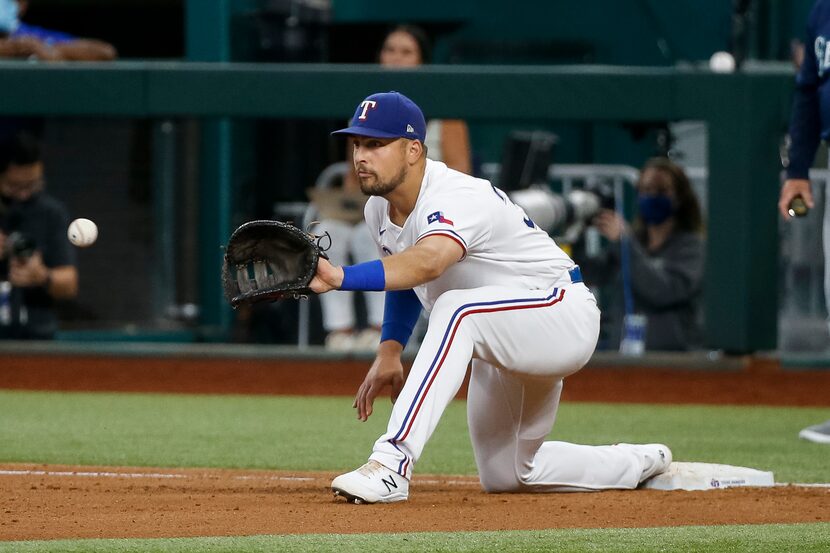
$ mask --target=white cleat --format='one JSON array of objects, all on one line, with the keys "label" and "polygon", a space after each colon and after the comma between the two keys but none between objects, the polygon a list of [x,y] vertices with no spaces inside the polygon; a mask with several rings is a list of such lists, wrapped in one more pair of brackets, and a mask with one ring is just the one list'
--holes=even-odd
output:
[{"label": "white cleat", "polygon": [[823,423],[808,427],[800,431],[799,436],[802,439],[821,444],[830,444],[830,420]]},{"label": "white cleat", "polygon": [[633,444],[619,443],[618,446],[627,448],[643,456],[644,460],[643,471],[639,481],[641,483],[668,470],[672,462],[672,453],[668,446],[661,444]]},{"label": "white cleat", "polygon": [[340,475],[333,480],[331,487],[335,495],[344,497],[348,501],[356,504],[369,503],[388,503],[408,500],[409,480],[372,459],[361,467],[353,471]]}]

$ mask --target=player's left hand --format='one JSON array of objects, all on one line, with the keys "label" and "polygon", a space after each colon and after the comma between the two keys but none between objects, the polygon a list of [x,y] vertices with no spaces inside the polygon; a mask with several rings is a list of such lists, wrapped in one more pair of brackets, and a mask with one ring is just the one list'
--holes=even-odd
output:
[{"label": "player's left hand", "polygon": [[344,273],[342,267],[332,265],[327,259],[321,257],[318,262],[315,276],[312,279],[309,288],[314,292],[319,294],[338,289],[342,283]]},{"label": "player's left hand", "polygon": [[43,262],[42,256],[40,252],[36,252],[24,259],[18,258],[11,258],[9,266],[9,280],[14,287],[29,287],[42,286],[47,282],[49,270]]},{"label": "player's left hand", "polygon": [[357,418],[364,423],[372,413],[374,400],[386,386],[391,386],[391,392],[392,402],[396,400],[403,386],[404,380],[404,373],[400,355],[403,348],[399,343],[389,340],[381,343],[376,358],[368,372],[356,395],[353,406],[358,411]]}]

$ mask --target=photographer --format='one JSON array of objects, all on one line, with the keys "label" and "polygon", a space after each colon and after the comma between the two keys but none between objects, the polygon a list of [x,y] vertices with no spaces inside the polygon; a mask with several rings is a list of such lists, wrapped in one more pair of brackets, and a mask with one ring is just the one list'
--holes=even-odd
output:
[{"label": "photographer", "polygon": [[[610,244],[606,256],[592,259],[575,253],[575,260],[582,266],[586,282],[600,286],[611,280],[615,294],[603,309],[608,315],[608,348],[614,348],[619,344],[624,311],[622,274],[623,254],[627,259],[633,312],[646,316],[645,350],[683,351],[700,347],[701,333],[699,326],[700,299],[704,267],[703,225],[700,206],[688,178],[680,167],[666,158],[653,158],[644,165],[637,185],[638,199],[638,214],[631,227],[613,210],[604,209],[594,218],[593,223]],[[627,237],[627,251],[620,246],[623,237]]]},{"label": "photographer", "polygon": [[0,322],[0,339],[51,339],[57,329],[57,319],[54,309],[54,300],[74,298],[77,294],[78,278],[74,253],[66,235],[69,219],[66,208],[58,201],[44,192],[44,169],[37,140],[29,133],[19,133],[9,143],[0,145],[0,296]]}]

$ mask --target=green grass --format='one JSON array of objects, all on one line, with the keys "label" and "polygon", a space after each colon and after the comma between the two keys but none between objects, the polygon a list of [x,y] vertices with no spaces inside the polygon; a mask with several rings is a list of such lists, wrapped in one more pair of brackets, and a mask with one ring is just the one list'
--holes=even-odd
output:
[{"label": "green grass", "polygon": [[[367,424],[355,421],[350,398],[76,393],[0,391],[0,462],[177,467],[220,467],[301,470],[348,470],[364,462],[374,439],[384,431],[390,407],[387,399],[378,402],[376,413]],[[141,540],[85,540],[0,543],[0,552],[193,551],[337,551],[343,553],[372,550],[429,551],[635,551],[830,551],[830,525],[824,524],[634,529],[343,535],[263,536],[214,538]],[[830,417],[830,409],[804,408],[627,405],[589,403],[563,403],[553,435],[555,439],[592,444],[661,441],[671,445],[678,460],[728,463],[774,471],[778,482],[829,482],[828,447],[797,440],[798,429]],[[475,467],[466,427],[464,402],[452,403],[417,468],[420,473],[475,474]]]},{"label": "green grass", "polygon": [[353,420],[349,401],[345,399],[288,397],[89,393],[0,392],[0,461],[32,461],[49,463],[138,466],[275,468],[321,470],[334,468],[331,461],[344,456],[343,464],[351,464],[366,457],[375,435],[382,431],[384,422],[381,417],[362,425]]},{"label": "green grass", "polygon": [[63,552],[69,553],[186,552],[227,553],[243,551],[248,553],[273,552],[335,551],[339,553],[364,553],[368,551],[486,552],[497,551],[501,553],[554,551],[609,552],[726,552],[796,551],[800,553],[825,552],[830,549],[830,523],[814,524],[720,526],[631,529],[476,532],[336,535],[259,536],[226,538],[50,541],[0,543],[0,552],[30,553]]},{"label": "green grass", "polygon": [[[221,467],[302,470],[347,470],[365,461],[374,439],[384,431],[390,407],[388,400],[378,400],[376,412],[367,423],[356,422],[349,398],[68,393],[0,391],[0,462],[29,462],[63,464],[180,467]],[[726,463],[774,471],[778,482],[830,482],[827,447],[796,439],[799,428],[830,417],[830,409],[801,408],[626,405],[622,404],[562,403],[552,438],[560,440],[596,444],[620,442],[667,442],[673,449],[676,460]],[[475,474],[475,467],[466,427],[464,402],[452,403],[418,466],[419,473]]]}]

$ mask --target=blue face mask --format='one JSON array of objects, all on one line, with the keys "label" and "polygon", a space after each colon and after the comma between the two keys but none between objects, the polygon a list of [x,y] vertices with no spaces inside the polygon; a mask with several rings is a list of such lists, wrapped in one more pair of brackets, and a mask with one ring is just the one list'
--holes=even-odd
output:
[{"label": "blue face mask", "polygon": [[16,0],[0,0],[0,34],[10,35],[16,31],[19,25],[18,5]]},{"label": "blue face mask", "polygon": [[639,213],[644,222],[649,225],[658,225],[666,221],[673,214],[674,210],[671,198],[664,195],[639,195],[638,202]]}]

